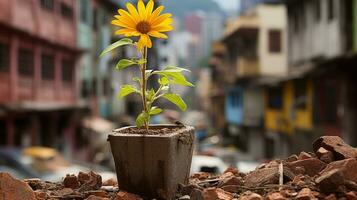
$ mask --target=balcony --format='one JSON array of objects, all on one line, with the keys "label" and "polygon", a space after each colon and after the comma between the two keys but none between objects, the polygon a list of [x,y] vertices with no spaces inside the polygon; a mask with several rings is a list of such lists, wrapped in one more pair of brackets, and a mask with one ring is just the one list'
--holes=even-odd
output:
[{"label": "balcony", "polygon": [[254,77],[259,76],[259,60],[256,58],[248,58],[240,57],[237,59],[236,68],[237,77],[240,78]]}]

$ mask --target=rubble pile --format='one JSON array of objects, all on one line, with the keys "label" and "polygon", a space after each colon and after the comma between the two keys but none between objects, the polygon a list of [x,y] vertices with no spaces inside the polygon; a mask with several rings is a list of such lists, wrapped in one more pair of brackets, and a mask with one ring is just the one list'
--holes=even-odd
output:
[{"label": "rubble pile", "polygon": [[[229,168],[221,175],[214,175],[206,173],[198,173],[191,176],[188,185],[181,185],[177,194],[177,199],[182,200],[264,200],[282,200],[286,199],[307,200],[319,199],[334,200],[357,200],[357,149],[348,145],[338,137],[330,136],[326,136],[318,139],[313,145],[313,153],[302,152],[298,155],[293,155],[286,159],[280,160],[275,160],[261,165],[248,174],[240,173],[238,169],[234,168]],[[44,182],[38,179],[29,179],[22,181],[15,179],[8,174],[0,172],[0,200],[45,200],[49,199],[54,200],[68,200],[72,199],[81,200],[142,200],[140,196],[123,191],[119,191],[120,188],[116,182],[112,180],[102,182],[102,177],[94,172],[85,173],[81,172],[77,175],[68,175],[59,183]]]},{"label": "rubble pile", "polygon": [[286,199],[307,200],[319,199],[334,200],[348,200],[357,199],[357,149],[346,144],[341,138],[333,136],[323,136],[313,143],[313,153],[302,152],[298,155],[293,155],[286,159],[280,160],[276,160],[260,165],[253,171],[247,174],[240,173],[236,168],[229,168],[221,176],[216,176],[206,173],[198,173],[191,176],[188,185],[181,185],[179,193],[178,199],[229,200],[233,199],[242,200],[282,200]]}]

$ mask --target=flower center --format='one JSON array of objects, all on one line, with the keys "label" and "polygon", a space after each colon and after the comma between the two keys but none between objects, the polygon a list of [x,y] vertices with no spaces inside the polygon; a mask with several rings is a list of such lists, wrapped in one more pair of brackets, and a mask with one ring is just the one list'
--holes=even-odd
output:
[{"label": "flower center", "polygon": [[150,32],[151,28],[151,26],[148,22],[144,21],[139,22],[136,26],[136,28],[140,33],[144,34],[148,34],[146,33]]}]

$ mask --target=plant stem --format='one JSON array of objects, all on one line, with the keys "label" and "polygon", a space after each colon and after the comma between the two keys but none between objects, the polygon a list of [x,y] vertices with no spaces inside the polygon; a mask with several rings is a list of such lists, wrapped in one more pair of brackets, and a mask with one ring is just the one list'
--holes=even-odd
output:
[{"label": "plant stem", "polygon": [[[142,77],[142,96],[143,108],[145,113],[149,114],[148,110],[146,94],[147,80],[146,75],[147,59],[147,47],[145,47],[143,57],[146,61],[141,67]],[[149,131],[149,122],[147,121],[146,120],[144,124],[147,131],[148,129]]]}]

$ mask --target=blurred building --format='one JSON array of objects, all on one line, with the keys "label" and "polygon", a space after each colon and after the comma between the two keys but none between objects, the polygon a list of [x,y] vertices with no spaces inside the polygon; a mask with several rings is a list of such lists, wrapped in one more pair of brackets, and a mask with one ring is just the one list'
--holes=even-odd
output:
[{"label": "blurred building", "polygon": [[[224,116],[224,120],[220,119],[216,121],[224,121],[224,124],[220,124],[220,128],[227,137],[232,137],[237,139],[236,144],[240,148],[247,151],[256,158],[262,158],[266,156],[272,156],[264,154],[271,152],[264,149],[266,141],[271,139],[264,133],[263,125],[264,110],[264,89],[261,83],[267,80],[274,79],[287,75],[287,45],[286,11],[284,5],[273,5],[263,4],[257,6],[253,11],[239,17],[226,28],[225,35],[222,40],[213,46],[213,58],[211,59],[212,75],[212,79],[216,82],[213,87],[212,107],[220,105],[214,112],[215,117],[220,112],[219,118]],[[271,137],[279,137],[277,133]]]},{"label": "blurred building", "polygon": [[0,145],[21,146],[37,145],[54,146],[60,148],[65,144],[72,150],[75,146],[76,129],[79,125],[78,115],[81,105],[77,103],[76,95],[78,90],[77,63],[80,52],[76,45],[77,17],[77,6],[74,0],[55,0],[18,1],[2,0],[0,4],[0,129]]},{"label": "blurred building", "polygon": [[240,0],[239,6],[239,10],[238,8],[240,14],[244,14],[244,13],[254,9],[258,4],[265,3],[281,3],[281,0]]}]

